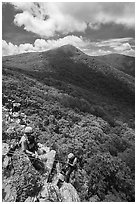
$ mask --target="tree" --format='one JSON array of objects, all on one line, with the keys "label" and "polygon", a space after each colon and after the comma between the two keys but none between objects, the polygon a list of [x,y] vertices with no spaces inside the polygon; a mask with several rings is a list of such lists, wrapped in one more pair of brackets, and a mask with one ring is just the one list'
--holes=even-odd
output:
[{"label": "tree", "polygon": [[106,154],[99,154],[95,155],[88,161],[88,165],[86,166],[87,172],[88,173],[90,174],[89,185],[88,193],[90,198],[93,195],[98,195],[98,196],[102,202],[103,201],[108,191],[113,191],[114,188],[117,192],[119,192],[123,193],[127,201],[134,201],[134,181],[131,177],[131,172],[130,170],[122,160],[116,157],[112,157],[109,153],[104,153]]}]

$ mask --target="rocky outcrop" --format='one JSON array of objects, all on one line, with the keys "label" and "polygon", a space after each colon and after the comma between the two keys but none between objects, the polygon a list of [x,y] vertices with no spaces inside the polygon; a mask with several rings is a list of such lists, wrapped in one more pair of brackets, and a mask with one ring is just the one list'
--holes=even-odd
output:
[{"label": "rocky outcrop", "polygon": [[39,201],[40,202],[51,202],[49,201],[54,202],[80,202],[80,199],[77,193],[77,192],[73,186],[69,183],[64,182],[61,188],[59,189],[57,185],[50,183],[45,183],[42,189],[37,198]]},{"label": "rocky outcrop", "polygon": [[58,187],[56,185],[49,183],[45,183],[41,191],[38,196],[39,203],[40,202],[51,202],[49,201],[54,202],[60,202],[62,201],[62,197]]},{"label": "rocky outcrop", "polygon": [[2,157],[3,167],[6,168],[10,160],[11,159],[7,156],[6,156],[9,150],[9,145],[6,143],[2,143]]},{"label": "rocky outcrop", "polygon": [[53,163],[55,158],[56,152],[55,150],[53,150],[49,151],[49,152],[45,154],[40,156],[40,158],[44,163],[45,161],[45,165],[50,171],[52,169]]},{"label": "rocky outcrop", "polygon": [[45,168],[45,172],[46,180],[47,181],[49,175],[52,169],[55,158],[56,152],[55,150],[52,150],[48,152],[47,153],[40,156],[39,155],[40,160],[44,163]]},{"label": "rocky outcrop", "polygon": [[89,202],[99,202],[100,200],[98,196],[97,195],[93,195],[95,196],[90,197]]},{"label": "rocky outcrop", "polygon": [[[58,174],[60,171],[60,165],[58,161],[56,164],[56,170],[49,184],[47,181],[51,171],[53,167],[53,164],[55,160],[56,152],[55,150],[50,150],[50,148],[45,146],[41,144],[40,148],[42,151],[40,156],[39,154],[39,159],[37,160],[29,158],[19,149],[13,152],[12,153],[12,157],[7,156],[11,145],[14,145],[16,139],[11,139],[10,144],[4,143],[2,145],[2,150],[3,164],[2,168],[3,172],[3,177],[2,194],[4,202],[18,202],[16,201],[25,202],[33,202],[37,201],[42,202],[79,202],[80,199],[75,189],[72,184],[64,182],[60,189],[57,185],[58,179]],[[25,126],[21,125],[19,117],[21,114],[17,113],[13,115],[12,120],[10,119],[7,122],[5,131],[7,135],[11,137],[14,132],[16,136],[22,135]],[[37,167],[39,166],[38,161],[44,163],[44,172],[39,172]],[[7,110],[5,110],[6,115],[7,113],[7,118],[10,118]]]},{"label": "rocky outcrop", "polygon": [[72,186],[72,184],[64,182],[64,183],[60,189],[60,191],[62,198],[62,202],[80,202],[80,199],[75,188]]},{"label": "rocky outcrop", "polygon": [[8,153],[9,149],[9,145],[6,143],[2,143],[2,155],[4,156]]},{"label": "rocky outcrop", "polygon": [[13,188],[12,181],[13,180],[7,180],[7,182],[6,180],[4,184],[3,182],[3,186],[1,187],[3,187],[2,192],[2,198],[4,202],[15,202],[16,200],[16,196],[17,196],[16,192],[16,188],[14,186]]}]

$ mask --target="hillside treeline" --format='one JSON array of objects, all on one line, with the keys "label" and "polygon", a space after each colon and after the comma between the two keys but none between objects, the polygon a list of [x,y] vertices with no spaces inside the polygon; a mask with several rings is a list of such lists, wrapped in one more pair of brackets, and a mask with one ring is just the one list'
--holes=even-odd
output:
[{"label": "hillside treeline", "polygon": [[[21,103],[21,110],[26,114],[29,119],[30,123],[34,128],[37,139],[41,143],[49,145],[55,144],[59,155],[59,159],[64,163],[68,153],[72,152],[78,157],[78,165],[77,170],[71,178],[71,182],[76,189],[82,201],[118,201],[116,202],[125,201],[131,202],[135,201],[134,183],[135,179],[135,157],[134,134],[134,121],[132,120],[129,125],[121,120],[114,120],[114,118],[100,106],[91,103],[84,98],[81,93],[77,90],[77,94],[69,94],[68,89],[66,92],[64,85],[64,90],[58,89],[52,86],[37,81],[37,80],[13,70],[7,69],[3,69],[3,75],[2,90],[4,95],[8,96],[9,99],[14,99]],[[3,135],[3,141],[8,142],[17,141],[22,135],[21,131],[9,137],[6,133],[7,125],[3,119],[3,127],[2,131]]]}]

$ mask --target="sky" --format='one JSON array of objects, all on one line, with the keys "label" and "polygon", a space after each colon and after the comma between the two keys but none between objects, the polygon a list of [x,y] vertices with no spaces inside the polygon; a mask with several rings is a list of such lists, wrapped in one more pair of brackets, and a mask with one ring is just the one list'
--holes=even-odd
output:
[{"label": "sky", "polygon": [[67,44],[71,44],[81,50],[85,53],[92,56],[104,55],[113,53],[117,53],[135,57],[135,2],[59,2],[61,3],[53,2],[11,2],[2,4],[2,55],[4,56],[18,54],[28,52],[37,52],[44,51],[56,48]]}]

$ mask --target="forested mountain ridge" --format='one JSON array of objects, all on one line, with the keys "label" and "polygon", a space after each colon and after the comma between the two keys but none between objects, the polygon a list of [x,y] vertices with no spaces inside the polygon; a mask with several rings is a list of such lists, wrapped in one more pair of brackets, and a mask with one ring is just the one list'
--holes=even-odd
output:
[{"label": "forested mountain ridge", "polygon": [[111,66],[115,66],[115,68],[116,68],[134,77],[135,77],[135,57],[128,56],[119,54],[108,54],[110,55],[99,56],[97,57],[98,59],[103,61],[107,63],[107,64]]},{"label": "forested mountain ridge", "polygon": [[[6,68],[13,69],[32,77],[43,83],[57,88],[74,97],[83,98],[94,106],[95,104],[100,106],[113,117],[117,119],[119,116],[123,121],[127,118],[126,122],[130,120],[134,114],[134,77],[133,77],[118,70],[111,66],[109,66],[105,63],[99,60],[95,57],[91,57],[86,55],[76,48],[70,45],[66,45],[66,46],[45,52],[37,53],[28,53],[15,56],[9,56],[3,58],[3,73]],[[115,111],[111,107],[110,109],[110,104],[113,104]],[[117,115],[114,113],[117,112]]]},{"label": "forested mountain ridge", "polygon": [[[34,128],[39,142],[51,145],[54,143],[57,145],[60,159],[64,161],[69,152],[73,152],[78,157],[78,169],[71,179],[71,182],[76,189],[80,197],[81,201],[118,201],[134,201],[135,160],[134,135],[134,77],[107,65],[94,57],[90,57],[86,55],[73,46],[65,46],[50,51],[39,53],[30,53],[14,56],[3,57],[3,93],[10,98],[21,102],[21,111],[25,113],[29,119],[31,124]],[[25,181],[29,175],[25,175],[25,167],[21,167],[24,169],[20,173],[20,177],[15,179],[21,180],[20,191],[23,193],[17,195],[19,201],[25,201],[28,194],[34,191],[29,189],[25,190]],[[13,142],[17,139],[14,135],[10,137],[6,133],[8,126],[4,118],[3,123],[3,141],[9,143]],[[40,176],[30,169],[29,173],[33,175],[33,184]],[[17,171],[19,164],[20,160],[15,161]],[[17,187],[13,175],[14,187]]]}]

